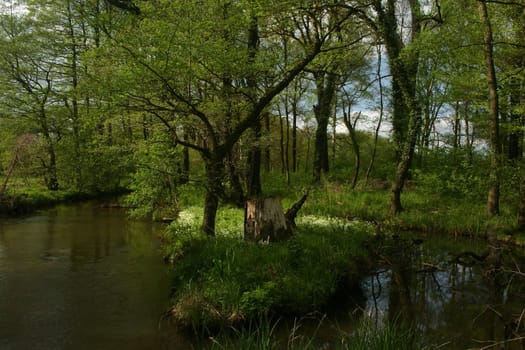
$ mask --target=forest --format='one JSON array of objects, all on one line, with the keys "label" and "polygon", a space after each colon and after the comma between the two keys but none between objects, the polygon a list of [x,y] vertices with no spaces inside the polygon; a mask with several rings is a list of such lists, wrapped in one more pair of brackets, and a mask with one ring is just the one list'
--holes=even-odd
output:
[{"label": "forest", "polygon": [[[177,291],[170,314],[181,324],[212,332],[221,324],[235,325],[273,315],[300,315],[324,308],[338,291],[371,269],[372,260],[386,257],[385,252],[362,247],[380,247],[410,231],[448,237],[477,237],[497,245],[509,244],[515,248],[525,245],[525,178],[523,155],[525,104],[525,0],[60,0],[5,0],[0,9],[0,214],[15,215],[56,203],[119,194],[132,217],[172,222],[163,236],[165,259],[175,266]],[[270,253],[260,245],[243,242],[246,202],[273,199],[286,208],[290,236],[274,244]],[[226,278],[202,274],[226,254],[220,269],[225,269],[229,256],[244,267],[264,264],[260,261],[295,261],[305,270],[316,270],[310,264],[323,260],[317,276],[289,277],[302,274],[286,265],[232,274],[238,293],[217,292]],[[310,217],[333,220],[343,227],[356,222],[355,234],[311,227]],[[522,313],[513,335],[523,343],[525,325]],[[326,288],[304,285],[314,278]],[[525,280],[517,264],[512,271]],[[322,276],[327,269],[336,275]],[[290,293],[274,294],[283,288]],[[213,313],[205,307],[214,303]]]}]

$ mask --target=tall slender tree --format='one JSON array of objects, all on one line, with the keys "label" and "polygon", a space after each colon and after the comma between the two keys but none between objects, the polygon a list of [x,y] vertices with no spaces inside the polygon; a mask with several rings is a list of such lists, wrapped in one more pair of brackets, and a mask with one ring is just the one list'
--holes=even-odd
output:
[{"label": "tall slender tree", "polygon": [[487,8],[486,0],[477,0],[479,15],[483,31],[483,48],[485,63],[485,72],[487,81],[488,93],[488,104],[490,127],[490,167],[489,184],[487,204],[487,213],[489,217],[499,214],[500,189],[501,153],[500,137],[499,132],[499,106],[497,82],[493,50],[493,38],[492,27]]}]

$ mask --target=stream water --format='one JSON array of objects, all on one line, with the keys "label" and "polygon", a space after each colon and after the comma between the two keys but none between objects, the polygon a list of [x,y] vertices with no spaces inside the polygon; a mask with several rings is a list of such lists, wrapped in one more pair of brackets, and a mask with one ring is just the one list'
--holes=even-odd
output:
[{"label": "stream water", "polygon": [[428,347],[442,349],[525,349],[525,273],[525,256],[523,250],[485,241],[463,239],[455,240],[450,237],[418,236],[415,238],[389,241],[383,264],[384,268],[380,268],[363,283],[366,299],[365,311],[372,320],[379,322],[389,319],[395,322],[409,324],[415,327],[417,333]]},{"label": "stream water", "polygon": [[[169,269],[160,258],[157,236],[163,226],[146,222],[128,220],[123,209],[103,208],[93,203],[59,206],[30,217],[0,220],[0,350],[47,349],[190,349],[192,340],[158,325],[168,304],[170,289]],[[522,250],[497,249],[499,260],[490,264],[486,256],[481,264],[477,258],[495,249],[483,242],[426,237],[388,241],[382,251],[384,261],[362,284],[365,300],[343,312],[350,316],[359,307],[359,315],[368,315],[373,322],[382,322],[386,319],[411,323],[427,344],[444,349],[479,348],[494,344],[490,341],[510,339],[519,325],[511,322],[518,319],[525,308],[525,277],[510,271],[525,270],[525,259]],[[355,317],[343,317],[336,321],[340,330],[351,333],[356,326]],[[493,267],[503,268],[509,271],[494,277]],[[333,324],[326,323],[327,328],[318,330],[320,337],[329,332]],[[517,342],[511,342],[508,349],[522,349]]]},{"label": "stream water", "polygon": [[167,269],[159,255],[156,235],[162,227],[149,223],[127,220],[123,210],[104,208],[91,203],[71,206],[60,206],[28,218],[0,220],[0,350],[27,349],[161,349],[164,339],[157,326],[167,303],[170,289]]}]

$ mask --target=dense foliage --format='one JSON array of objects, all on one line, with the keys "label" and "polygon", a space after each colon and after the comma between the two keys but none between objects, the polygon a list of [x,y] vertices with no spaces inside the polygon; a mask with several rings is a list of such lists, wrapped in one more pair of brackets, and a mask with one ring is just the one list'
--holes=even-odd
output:
[{"label": "dense foliage", "polygon": [[[24,212],[41,204],[127,190],[127,203],[133,215],[174,220],[166,237],[166,258],[177,262],[173,316],[182,323],[211,327],[282,313],[297,314],[325,308],[342,285],[356,280],[366,262],[363,246],[369,232],[380,234],[401,229],[504,238],[522,244],[525,221],[525,180],[523,157],[525,98],[525,1],[387,0],[255,0],[11,0],[0,3],[0,214]],[[330,224],[314,224],[303,218],[293,239],[270,245],[247,244],[240,239],[243,207],[246,198],[278,194],[289,207],[307,187],[311,192],[301,214],[325,218]],[[397,348],[405,333],[388,325],[376,338],[358,334],[351,348],[383,347],[383,342]],[[355,228],[347,223],[356,217],[370,223]]]},{"label": "dense foliage", "polygon": [[[484,205],[488,190],[487,215],[516,215],[520,226],[525,220],[522,197],[523,111],[523,6],[519,2],[391,1],[253,1],[121,1],[30,0],[4,2],[1,9],[0,101],[2,197],[36,181],[52,190],[63,189],[84,193],[109,192],[126,188],[134,191],[131,201],[137,213],[172,217],[179,208],[178,187],[189,181],[201,183],[206,192],[202,230],[209,235],[215,234],[215,218],[220,202],[241,205],[246,197],[268,193],[269,189],[262,187],[261,176],[282,172],[288,185],[302,174],[318,185],[322,179],[350,185],[351,190],[373,184],[391,188],[390,198],[383,199],[386,210],[397,213],[409,208],[409,202],[401,203],[401,194],[419,186],[425,191]],[[497,98],[500,105],[486,103]]]}]

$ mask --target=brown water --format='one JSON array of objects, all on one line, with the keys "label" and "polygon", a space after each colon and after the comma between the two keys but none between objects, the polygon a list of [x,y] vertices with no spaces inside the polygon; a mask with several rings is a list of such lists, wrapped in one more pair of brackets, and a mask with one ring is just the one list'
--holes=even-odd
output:
[{"label": "brown water", "polygon": [[159,321],[167,305],[170,288],[167,268],[159,257],[157,235],[162,227],[154,224],[128,220],[122,210],[102,208],[93,204],[84,204],[75,206],[61,206],[27,218],[0,220],[0,350],[43,349],[159,349],[169,347],[169,341],[158,329]]}]

